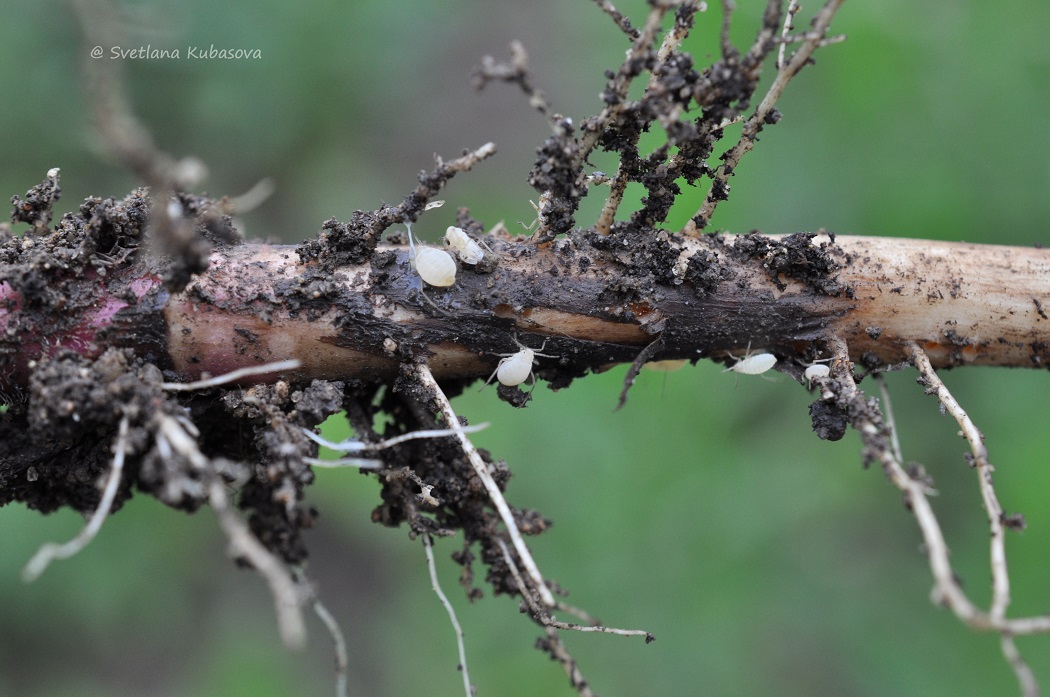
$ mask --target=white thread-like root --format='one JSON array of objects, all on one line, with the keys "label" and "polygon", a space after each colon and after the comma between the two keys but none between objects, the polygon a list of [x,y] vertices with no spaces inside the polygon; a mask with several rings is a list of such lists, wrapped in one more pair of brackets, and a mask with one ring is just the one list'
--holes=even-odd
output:
[{"label": "white thread-like root", "polygon": [[46,569],[53,560],[72,557],[86,547],[96,536],[110,511],[121,480],[127,445],[128,419],[125,415],[119,423],[117,440],[114,446],[114,456],[99,504],[86,525],[74,538],[63,544],[48,543],[43,545],[23,568],[22,577],[25,582],[31,582],[37,579]]},{"label": "white thread-like root", "polygon": [[790,0],[785,15],[784,23],[781,34],[781,44],[778,51],[778,57],[776,63],[776,69],[779,70],[783,68],[785,59],[785,53],[788,34],[794,29],[793,22],[795,15],[800,9],[797,0]]},{"label": "white thread-like root", "polygon": [[993,598],[990,610],[991,619],[998,621],[1003,619],[1010,601],[1009,577],[1007,567],[1005,547],[1005,528],[1003,524],[1003,510],[998,500],[992,481],[993,468],[988,461],[987,452],[978,429],[933,369],[926,354],[917,345],[911,344],[910,351],[917,368],[934,390],[940,402],[959,425],[965,438],[970,446],[973,459],[972,463],[978,475],[978,481],[989,523],[991,538],[990,560],[993,582]]},{"label": "white thread-like root", "polygon": [[459,659],[459,668],[462,674],[465,693],[466,697],[472,697],[473,689],[470,682],[467,664],[463,631],[457,617],[454,609],[441,587],[437,574],[431,539],[427,533],[422,536],[432,588],[446,611],[455,632]]},{"label": "white thread-like root", "polygon": [[362,470],[373,470],[381,468],[384,463],[380,460],[354,457],[329,460],[318,458],[313,458],[307,457],[302,460],[312,466],[317,467],[334,469],[350,467]]},{"label": "white thread-like root", "polygon": [[[425,438],[433,438],[455,436],[456,432],[451,429],[442,429],[420,430],[400,435],[375,443],[368,443],[354,439],[349,439],[336,443],[323,438],[309,429],[302,428],[303,433],[318,444],[336,451],[347,452],[361,452],[385,449],[410,440]],[[331,460],[316,458],[304,458],[304,462],[316,467],[333,468],[353,467],[360,469],[377,469],[383,466],[382,460],[366,458],[351,457]],[[488,427],[490,423],[486,423],[463,427],[463,431],[467,433],[476,432]]]},{"label": "white thread-like root", "polygon": [[569,679],[570,684],[580,697],[597,697],[596,693],[591,689],[587,680],[581,671],[577,662],[565,647],[555,628],[551,627],[545,627],[547,650],[552,659],[557,661],[561,666]]},{"label": "white thread-like root", "polygon": [[467,436],[448,400],[440,388],[428,366],[423,364],[416,366],[415,371],[420,383],[433,393],[435,402],[446,421],[454,430],[462,448],[475,472],[483,484],[506,527],[512,542],[530,578],[545,604],[549,607],[555,606],[554,597],[545,582],[516,524],[512,513],[499,488],[477,450]]},{"label": "white thread-like root", "polygon": [[336,697],[348,697],[348,679],[347,675],[348,665],[348,655],[345,637],[338,623],[324,605],[315,597],[311,602],[314,612],[325,626],[333,640],[335,656],[336,678]]},{"label": "white thread-like root", "polygon": [[309,593],[308,601],[311,605],[316,615],[325,626],[333,641],[336,675],[336,697],[348,697],[348,678],[347,674],[349,663],[347,646],[344,634],[335,618],[321,602],[304,569],[300,566],[293,566],[292,570],[295,580],[301,588],[308,589]]},{"label": "white thread-like root", "polygon": [[305,625],[301,609],[303,592],[290,576],[281,561],[266,549],[251,532],[247,525],[232,509],[223,483],[216,476],[209,486],[209,503],[216,512],[221,525],[231,544],[232,552],[244,556],[268,583],[274,598],[279,631],[283,642],[289,649],[300,650],[305,647],[306,637]]},{"label": "white thread-like root", "polygon": [[[576,661],[565,647],[558,634],[556,626],[545,622],[544,630],[547,637],[547,650],[552,659],[557,661],[561,666],[569,679],[570,683],[581,697],[597,697],[590,688],[588,680],[583,675]],[[499,544],[505,560],[525,602],[531,609],[536,607],[535,600],[524,582],[516,565],[513,560],[505,543],[499,539]],[[534,616],[540,617],[546,620],[551,618],[545,613],[537,613],[534,608]]]},{"label": "white thread-like root", "polygon": [[[875,448],[875,453],[890,482],[903,493],[922,533],[928,561],[935,584],[937,601],[949,606],[962,620],[987,628],[987,617],[970,602],[957,583],[950,564],[948,548],[939,524],[927,497],[929,490],[927,482],[911,478],[891,446]],[[873,443],[880,432],[879,425],[866,417],[854,424],[866,442]],[[843,341],[835,339],[830,342],[835,355],[833,377],[839,365],[844,365],[848,375],[849,367],[848,349]],[[839,397],[845,401],[855,401],[861,398],[852,377]],[[888,418],[885,427],[892,433],[896,428]]]},{"label": "white thread-like root", "polygon": [[[993,625],[1007,625],[1006,612],[1010,602],[1010,583],[1005,546],[1004,512],[996,494],[992,480],[993,468],[989,462],[986,448],[979,430],[933,369],[925,352],[915,344],[910,344],[909,350],[916,367],[947,412],[955,419],[971,449],[972,465],[976,471],[983,503],[987,515],[990,534],[990,563],[992,579],[992,597],[988,614]],[[1015,673],[1025,696],[1037,695],[1039,691],[1030,670],[1018,651],[1009,630],[1001,629],[1001,647],[1005,658]],[[1034,691],[1028,685],[1034,685]]]},{"label": "white thread-like root", "polygon": [[172,449],[187,458],[193,466],[205,475],[209,501],[229,542],[232,554],[243,556],[267,582],[274,598],[279,632],[287,648],[299,650],[305,646],[306,635],[302,605],[308,594],[292,577],[285,565],[259,542],[242,518],[238,516],[232,507],[223,482],[215,471],[207,457],[200,452],[195,441],[175,418],[161,414],[158,425],[158,435],[162,435]]},{"label": "white thread-like root", "polygon": [[293,370],[301,367],[301,362],[296,359],[292,359],[237,369],[221,375],[187,383],[178,383],[166,382],[161,384],[161,388],[168,391],[192,391],[206,389],[236,381],[242,378],[274,372]]},{"label": "white thread-like root", "polygon": [[523,598],[535,617],[541,621],[544,626],[558,629],[582,632],[607,633],[623,636],[645,636],[647,644],[655,639],[650,632],[643,630],[630,630],[604,626],[593,620],[587,613],[559,602],[553,607],[574,614],[584,620],[585,624],[568,623],[559,621],[545,609],[537,605],[535,598],[531,595],[509,550],[503,540],[498,540],[499,545],[513,577]]},{"label": "white thread-like root", "polygon": [[228,199],[222,208],[223,212],[233,215],[246,213],[254,210],[270,198],[275,191],[276,187],[273,179],[266,177],[256,182],[253,186],[243,193]]},{"label": "white thread-like root", "polygon": [[1032,671],[1019,652],[1014,641],[1013,635],[1007,632],[1001,632],[1001,650],[1008,663],[1013,670],[1020,686],[1022,697],[1039,697],[1041,692],[1039,685]]},{"label": "white thread-like root", "polygon": [[872,377],[879,386],[881,398],[881,410],[886,421],[889,426],[890,436],[890,442],[893,453],[898,462],[903,463],[904,461],[897,428],[889,393],[886,386],[885,380],[881,374],[877,374]]},{"label": "white thread-like root", "polygon": [[[973,629],[998,632],[1001,636],[1001,650],[1017,679],[1024,697],[1039,697],[1039,687],[1032,672],[1019,653],[1014,642],[1014,636],[1050,632],[1050,616],[1044,615],[1007,619],[1005,615],[1009,602],[1009,579],[1005,556],[1003,515],[991,479],[991,469],[979,431],[934,371],[924,350],[913,344],[908,347],[913,361],[929,387],[929,393],[936,394],[947,412],[956,419],[970,445],[974,467],[977,472],[992,539],[990,557],[993,582],[990,610],[985,612],[976,606],[963,591],[951,566],[949,552],[940,524],[928,500],[931,489],[922,477],[913,477],[902,464],[888,394],[883,392],[883,413],[889,442],[880,442],[880,423],[867,416],[861,416],[852,422],[872,454],[878,459],[891,483],[902,492],[920,530],[934,583],[931,597],[935,603],[949,608],[959,620]],[[836,357],[832,373],[840,390],[837,395],[825,386],[825,398],[836,398],[842,403],[859,403],[863,400],[850,373],[847,345],[841,339],[833,339],[829,343]]]},{"label": "white thread-like root", "polygon": [[[368,443],[354,439],[348,439],[337,443],[327,440],[308,429],[303,428],[303,433],[316,443],[333,450],[343,452],[357,452],[386,449],[407,441],[417,439],[456,436],[457,432],[455,429],[440,429],[418,430],[397,436],[375,443]],[[479,424],[461,427],[463,433],[472,433],[480,431],[491,425],[487,422]]]}]

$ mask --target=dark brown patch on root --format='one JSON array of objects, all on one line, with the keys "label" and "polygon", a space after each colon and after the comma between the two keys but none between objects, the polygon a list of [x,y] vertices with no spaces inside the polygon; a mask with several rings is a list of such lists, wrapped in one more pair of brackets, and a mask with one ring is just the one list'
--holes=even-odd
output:
[{"label": "dark brown patch on root", "polygon": [[756,232],[751,232],[736,239],[728,254],[739,259],[755,259],[761,261],[771,281],[783,291],[787,287],[780,277],[799,281],[821,294],[836,297],[844,293],[849,295],[853,292],[847,285],[840,282],[834,274],[842,267],[833,255],[834,235],[830,235],[831,243],[823,242],[817,246],[811,242],[819,233],[797,233],[779,240],[773,239]]},{"label": "dark brown patch on root", "polygon": [[699,250],[689,257],[683,279],[693,286],[695,294],[699,297],[704,297],[713,293],[720,283],[732,277],[732,273],[729,268],[719,262],[717,255],[707,250]]}]

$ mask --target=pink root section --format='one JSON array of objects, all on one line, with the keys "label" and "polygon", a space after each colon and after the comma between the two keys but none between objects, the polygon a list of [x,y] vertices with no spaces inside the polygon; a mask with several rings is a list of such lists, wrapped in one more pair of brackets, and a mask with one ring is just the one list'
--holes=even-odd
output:
[{"label": "pink root section", "polygon": [[[87,275],[82,282],[95,288],[87,306],[71,301],[66,313],[61,313],[52,308],[43,309],[27,308],[23,296],[6,281],[0,283],[0,332],[7,355],[0,355],[0,385],[25,385],[30,369],[39,360],[51,358],[64,349],[73,351],[88,358],[95,358],[114,344],[113,337],[104,335],[112,330],[120,312],[129,308],[138,309],[128,296],[128,291],[139,301],[152,292],[161,288],[160,278],[150,275],[137,278],[127,283],[103,283],[103,279],[92,273]],[[81,288],[76,292],[70,287],[69,298],[77,297]]]}]

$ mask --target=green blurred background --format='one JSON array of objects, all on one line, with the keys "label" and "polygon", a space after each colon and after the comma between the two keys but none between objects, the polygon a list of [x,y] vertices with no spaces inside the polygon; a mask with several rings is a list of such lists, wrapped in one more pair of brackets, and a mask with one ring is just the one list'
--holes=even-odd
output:
[{"label": "green blurred background", "polygon": [[[573,592],[569,600],[614,625],[648,629],[656,643],[587,634],[564,637],[595,689],[603,695],[993,695],[1017,693],[994,636],[974,634],[928,601],[931,584],[916,527],[880,471],[860,469],[857,438],[822,443],[809,431],[806,392],[786,377],[736,379],[710,363],[668,374],[643,372],[625,409],[613,414],[624,368],[579,381],[558,394],[541,387],[529,409],[513,411],[490,390],[468,392],[455,405],[472,420],[494,422],[476,441],[513,466],[509,499],[553,517],[555,528],[532,543],[540,568]],[[435,238],[462,204],[487,223],[533,219],[525,175],[548,128],[510,86],[471,91],[469,73],[486,52],[504,57],[509,40],[523,40],[536,78],[556,110],[579,119],[598,109],[603,69],[617,65],[627,47],[609,19],[584,0],[403,2],[134,2],[123,48],[258,47],[261,60],[123,60],[135,108],[168,152],[202,157],[210,167],[209,194],[239,194],[263,177],[274,178],[277,194],[243,219],[248,236],[293,242],[316,233],[324,219],[400,200],[436,153],[449,157],[493,139],[499,157],[451,183],[445,208],[421,222],[420,232]],[[1047,242],[1050,145],[1041,117],[1050,111],[1050,4],[1029,0],[999,6],[975,0],[847,2],[833,26],[850,40],[819,52],[779,104],[784,116],[743,163],[714,224],[731,232],[814,230],[1027,245]],[[69,512],[44,517],[14,505],[0,511],[0,689],[4,695],[332,695],[334,685],[330,640],[315,620],[308,650],[290,654],[279,644],[271,601],[260,578],[232,567],[211,512],[186,517],[141,497],[109,521],[90,549],[25,586],[18,571],[41,543],[73,536],[82,522]],[[369,523],[377,485],[353,472],[321,472],[309,498],[323,514],[308,540],[321,594],[349,637],[352,696],[462,695],[452,630],[429,586],[422,549],[404,534]],[[65,212],[87,195],[121,196],[137,183],[103,156],[90,131],[79,76],[88,52],[64,3],[0,3],[0,193],[21,194],[54,166],[62,167]],[[986,434],[1005,509],[1027,515],[1029,531],[1009,536],[1015,613],[1045,612],[1050,605],[1046,374],[1018,369],[955,370],[944,377]],[[964,442],[908,373],[890,376],[906,456],[932,472],[954,562],[976,601],[988,600],[987,532],[974,474],[963,461]],[[447,542],[439,545],[440,571],[465,628],[470,671],[480,695],[571,695],[561,669],[530,647],[538,633],[506,598],[464,601]],[[688,47],[701,63],[716,48],[717,10],[702,16]],[[1018,640],[1038,676],[1050,682],[1050,637]],[[742,48],[754,34],[762,2],[740,0],[734,36]],[[634,0],[618,4],[639,24],[646,6]],[[579,215],[592,221],[597,197]]]}]

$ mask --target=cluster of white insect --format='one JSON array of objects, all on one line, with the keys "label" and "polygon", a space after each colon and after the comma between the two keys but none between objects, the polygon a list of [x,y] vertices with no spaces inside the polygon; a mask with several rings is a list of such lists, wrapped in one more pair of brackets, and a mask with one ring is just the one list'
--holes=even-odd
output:
[{"label": "cluster of white insect", "polygon": [[[752,375],[762,374],[773,368],[778,360],[773,353],[765,352],[750,354],[750,343],[744,357],[739,360],[730,355],[737,362],[726,368],[724,372],[732,371],[739,374]],[[803,375],[808,387],[816,380],[826,378],[830,375],[830,367],[826,364],[831,358],[819,359],[808,365]]]},{"label": "cluster of white insect", "polygon": [[[455,283],[457,270],[456,261],[448,251],[422,245],[417,249],[415,245],[410,225],[406,223],[410,247],[409,258],[412,268],[417,272],[421,279],[429,285],[439,287],[449,287]],[[486,272],[494,268],[497,262],[497,256],[485,246],[474,239],[463,228],[448,226],[444,239],[449,248],[455,251],[462,263],[474,266]],[[428,208],[437,206],[431,203]]]},{"label": "cluster of white insect", "polygon": [[406,222],[410,248],[409,259],[412,266],[417,272],[423,281],[430,285],[438,287],[448,287],[454,285],[457,269],[455,261],[449,253],[443,250],[430,247],[421,246],[418,252],[414,244],[410,225]]}]

